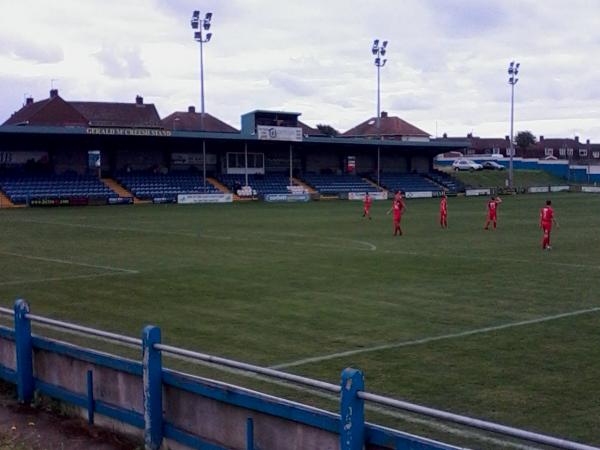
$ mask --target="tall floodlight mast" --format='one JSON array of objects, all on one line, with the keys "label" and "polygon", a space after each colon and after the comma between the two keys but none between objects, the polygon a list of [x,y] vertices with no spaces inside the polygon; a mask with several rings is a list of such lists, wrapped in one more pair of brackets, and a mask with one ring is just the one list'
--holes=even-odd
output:
[{"label": "tall floodlight mast", "polygon": [[380,94],[380,72],[381,68],[385,66],[387,59],[382,58],[386,55],[386,48],[389,41],[383,41],[381,45],[379,45],[379,39],[375,39],[373,43],[372,50],[372,54],[375,56],[374,63],[377,68],[377,118],[376,125],[378,129],[380,126],[381,107]]}]

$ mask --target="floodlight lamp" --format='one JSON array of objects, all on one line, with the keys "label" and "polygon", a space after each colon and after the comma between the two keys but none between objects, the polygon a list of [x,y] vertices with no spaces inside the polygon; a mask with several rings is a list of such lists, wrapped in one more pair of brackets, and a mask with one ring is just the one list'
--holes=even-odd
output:
[{"label": "floodlight lamp", "polygon": [[191,21],[191,25],[192,29],[198,29],[198,21],[193,19]]},{"label": "floodlight lamp", "polygon": [[381,48],[380,52],[382,56],[386,54],[386,51],[384,46],[383,48]]},{"label": "floodlight lamp", "polygon": [[207,33],[205,42],[209,42],[212,36],[212,33]]},{"label": "floodlight lamp", "polygon": [[375,59],[375,65],[379,66],[380,64],[381,59],[378,57],[376,58]]},{"label": "floodlight lamp", "polygon": [[375,47],[372,48],[372,53],[373,55],[377,55],[378,51],[379,50]]},{"label": "floodlight lamp", "polygon": [[381,67],[385,66],[385,65],[387,61],[387,59],[384,59],[381,65]]},{"label": "floodlight lamp", "polygon": [[387,47],[388,41],[383,41],[383,44],[382,45],[384,49]]},{"label": "floodlight lamp", "polygon": [[514,68],[513,67],[515,63],[514,61],[511,61],[509,65],[510,68]]},{"label": "floodlight lamp", "polygon": [[207,12],[205,16],[205,20],[208,21],[210,21],[212,17],[212,12]]},{"label": "floodlight lamp", "polygon": [[202,39],[202,35],[200,31],[194,33],[194,38],[196,41],[200,41]]},{"label": "floodlight lamp", "polygon": [[193,13],[193,17],[194,19],[198,19],[199,17],[200,12],[198,10],[194,10]]},{"label": "floodlight lamp", "polygon": [[209,30],[210,28],[211,23],[207,21],[205,21],[204,20],[203,25],[204,30]]},{"label": "floodlight lamp", "polygon": [[379,39],[375,39],[373,43],[373,47],[376,48],[374,47],[378,47],[379,43]]}]

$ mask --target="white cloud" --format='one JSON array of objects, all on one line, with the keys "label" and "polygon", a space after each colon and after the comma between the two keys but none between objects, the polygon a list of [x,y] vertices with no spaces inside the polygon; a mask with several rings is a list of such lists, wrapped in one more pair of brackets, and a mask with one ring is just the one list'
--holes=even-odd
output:
[{"label": "white cloud", "polygon": [[[241,114],[257,108],[287,109],[303,113],[301,118],[309,124],[328,123],[343,131],[375,114],[376,100],[375,70],[369,48],[374,37],[389,40],[388,64],[382,70],[382,108],[428,131],[461,135],[471,132],[487,136],[504,136],[507,132],[510,93],[506,73],[507,62],[516,57],[522,64],[521,79],[516,88],[516,128],[546,135],[574,134],[600,142],[600,63],[595,57],[600,40],[600,2],[585,1],[533,0],[420,0],[356,2],[310,0],[284,3],[265,0],[205,1],[200,7],[213,12],[212,41],[204,47],[206,101],[207,111],[238,127]],[[65,99],[82,100],[132,101],[137,93],[157,105],[162,116],[199,102],[199,50],[188,21],[198,1],[186,0],[62,0],[50,3],[39,0],[0,0],[3,22],[0,40],[0,121],[6,118],[22,104],[23,93],[45,98],[52,78]]]}]

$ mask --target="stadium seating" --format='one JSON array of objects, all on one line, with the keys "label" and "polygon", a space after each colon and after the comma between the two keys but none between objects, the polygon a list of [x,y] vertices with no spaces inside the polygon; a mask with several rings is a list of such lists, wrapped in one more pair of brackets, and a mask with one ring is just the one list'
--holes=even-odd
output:
[{"label": "stadium seating", "polygon": [[188,172],[182,173],[157,174],[144,172],[132,172],[130,173],[120,173],[115,177],[117,181],[139,199],[144,199],[165,198],[175,200],[178,194],[203,193],[213,194],[222,192],[214,187],[211,183],[207,182],[205,187],[202,175]]},{"label": "stadium seating", "polygon": [[435,171],[429,173],[428,177],[435,181],[436,183],[440,184],[446,188],[449,193],[453,193],[464,192],[465,188],[466,188],[465,184],[460,181],[454,177],[442,171],[438,170],[433,170]]},{"label": "stadium seating", "polygon": [[377,188],[360,177],[352,175],[324,175],[308,174],[303,177],[304,181],[323,195],[335,195],[353,192],[378,192]]},{"label": "stadium seating", "polygon": [[90,176],[81,176],[73,174],[71,175],[41,175],[37,176],[25,175],[20,175],[4,176],[0,178],[0,188],[14,204],[23,204],[33,200],[56,198],[73,198],[102,199],[115,198],[119,196],[110,189],[96,177]]},{"label": "stadium seating", "polygon": [[[288,176],[280,174],[266,174],[264,175],[248,175],[248,184],[258,195],[275,194],[285,194],[289,193],[288,186],[290,180]],[[233,192],[235,191],[236,185],[240,187],[245,185],[245,175],[241,174],[224,174],[219,177],[219,180]]]},{"label": "stadium seating", "polygon": [[380,184],[388,190],[392,192],[400,191],[411,192],[426,192],[424,191],[438,192],[442,192],[442,187],[435,183],[431,180],[419,174],[411,173],[384,173],[380,175]]}]

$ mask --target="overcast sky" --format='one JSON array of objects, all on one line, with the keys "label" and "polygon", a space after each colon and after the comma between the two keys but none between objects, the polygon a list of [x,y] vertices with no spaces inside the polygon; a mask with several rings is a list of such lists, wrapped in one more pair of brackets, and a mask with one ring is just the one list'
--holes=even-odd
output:
[{"label": "overcast sky", "polygon": [[343,131],[376,114],[376,71],[370,49],[374,37],[388,40],[388,63],[382,70],[382,109],[407,120],[431,134],[503,136],[509,133],[510,95],[506,69],[512,58],[521,62],[520,80],[516,87],[515,130],[531,130],[536,136],[557,137],[577,135],[600,143],[600,0],[384,0],[379,1],[329,0],[285,1],[257,0],[57,0],[49,1],[0,0],[0,123],[21,106],[28,94],[37,100],[47,97],[52,82],[65,100],[132,102],[138,93],[157,107],[161,117],[195,104],[199,110],[199,48],[193,39],[189,21],[193,8],[213,12],[213,39],[205,47],[206,111],[239,128],[241,114],[258,108],[302,112],[301,120],[309,124],[327,123]]}]

